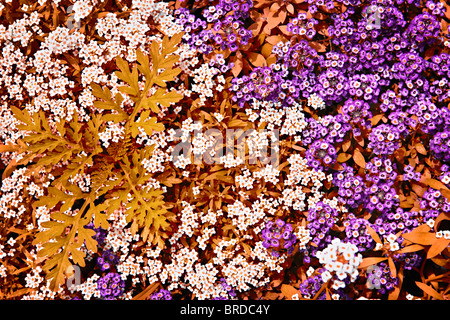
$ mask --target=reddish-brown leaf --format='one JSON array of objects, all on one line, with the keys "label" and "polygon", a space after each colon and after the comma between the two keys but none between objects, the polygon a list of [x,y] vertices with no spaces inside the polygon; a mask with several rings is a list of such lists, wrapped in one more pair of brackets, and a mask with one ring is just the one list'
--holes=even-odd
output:
[{"label": "reddish-brown leaf", "polygon": [[397,274],[397,272],[393,259],[390,257],[388,257],[388,263],[390,271],[390,274],[392,278],[396,278]]},{"label": "reddish-brown leaf", "polygon": [[418,153],[423,154],[421,155],[425,155],[427,154],[427,150],[425,148],[422,143],[419,143],[415,145],[415,147]]}]

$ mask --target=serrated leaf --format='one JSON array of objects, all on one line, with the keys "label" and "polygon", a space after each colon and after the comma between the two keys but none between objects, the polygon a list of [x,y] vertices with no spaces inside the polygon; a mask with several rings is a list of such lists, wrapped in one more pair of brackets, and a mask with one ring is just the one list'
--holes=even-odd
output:
[{"label": "serrated leaf", "polygon": [[180,68],[176,68],[172,69],[168,68],[163,71],[163,72],[156,76],[155,81],[154,79],[155,84],[156,84],[162,87],[166,87],[166,81],[173,81],[176,76],[181,72],[181,69]]},{"label": "serrated leaf", "polygon": [[171,91],[167,93],[165,89],[161,88],[160,88],[150,97],[146,99],[147,105],[147,106],[153,110],[159,110],[157,103],[158,103],[165,107],[169,107],[171,103],[175,103],[179,101],[183,98],[183,96],[175,91]]}]

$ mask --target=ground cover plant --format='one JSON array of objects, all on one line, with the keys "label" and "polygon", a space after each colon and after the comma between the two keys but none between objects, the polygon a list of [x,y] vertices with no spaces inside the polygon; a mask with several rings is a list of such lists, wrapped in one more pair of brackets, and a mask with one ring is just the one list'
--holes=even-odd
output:
[{"label": "ground cover plant", "polygon": [[0,163],[2,171],[0,194],[0,299],[126,300],[131,299],[182,300],[303,299],[334,300],[378,299],[441,300],[450,298],[450,35],[450,5],[443,0],[190,0],[166,2],[147,0],[0,0]]}]

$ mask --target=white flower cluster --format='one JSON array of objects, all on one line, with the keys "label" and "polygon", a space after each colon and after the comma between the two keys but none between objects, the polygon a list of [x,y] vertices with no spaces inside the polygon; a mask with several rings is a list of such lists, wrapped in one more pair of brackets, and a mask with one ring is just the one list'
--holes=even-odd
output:
[{"label": "white flower cluster", "polygon": [[441,238],[443,237],[445,239],[450,240],[450,231],[448,230],[442,230],[444,231],[440,231],[436,232],[436,238]]},{"label": "white flower cluster", "polygon": [[357,268],[362,261],[362,255],[358,251],[358,247],[350,243],[342,242],[339,238],[335,238],[326,248],[316,253],[316,256],[324,267],[326,271],[321,274],[323,282],[326,282],[331,279],[334,272],[338,279],[336,285],[340,286],[344,285],[343,280],[349,277],[351,282],[355,281],[358,276],[358,272]]},{"label": "white flower cluster", "polygon": [[100,277],[99,275],[95,274],[93,274],[93,275],[86,280],[86,281],[81,284],[75,286],[74,290],[82,293],[84,300],[90,300],[92,296],[93,297],[96,298],[100,298],[100,292],[98,289],[97,285],[97,281]]},{"label": "white flower cluster", "polygon": [[325,107],[325,103],[321,97],[315,93],[314,93],[308,97],[308,106],[313,108],[314,109],[324,109]]},{"label": "white flower cluster", "polygon": [[44,278],[39,274],[42,272],[42,268],[39,266],[35,267],[37,268],[31,269],[31,272],[26,275],[25,280],[26,282],[25,287],[32,288],[37,288],[44,280]]},{"label": "white flower cluster", "polygon": [[299,244],[299,249],[302,250],[306,249],[306,245],[312,238],[310,235],[310,231],[304,226],[299,226],[295,232],[294,231],[294,235],[297,237]]}]

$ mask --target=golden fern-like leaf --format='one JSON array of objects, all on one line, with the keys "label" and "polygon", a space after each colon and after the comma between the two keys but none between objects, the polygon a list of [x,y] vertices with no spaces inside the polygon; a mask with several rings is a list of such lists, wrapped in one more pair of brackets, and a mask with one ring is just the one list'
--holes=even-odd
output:
[{"label": "golden fern-like leaf", "polygon": [[[87,249],[93,252],[97,252],[97,242],[93,238],[95,231],[85,228],[88,223],[94,218],[95,227],[101,226],[105,228],[108,226],[105,214],[100,212],[106,209],[104,205],[95,206],[94,202],[95,196],[94,191],[89,194],[83,193],[75,184],[66,184],[66,192],[54,187],[48,187],[49,195],[40,198],[34,205],[35,207],[42,206],[46,206],[51,209],[59,205],[59,210],[50,214],[51,220],[42,223],[42,226],[47,229],[38,233],[34,239],[33,244],[42,244],[42,249],[37,253],[41,257],[47,257],[42,268],[47,274],[47,278],[51,280],[50,285],[51,289],[57,289],[59,285],[64,283],[66,270],[73,264],[77,264],[82,267],[85,266],[85,253],[81,250],[81,246],[85,243]],[[73,216],[66,214],[78,199],[85,199],[84,203],[81,209]]]},{"label": "golden fern-like leaf", "polygon": [[132,233],[136,233],[142,227],[141,235],[144,241],[148,240],[163,247],[163,238],[168,236],[164,233],[171,230],[169,221],[173,220],[173,215],[165,208],[163,198],[163,190],[148,189],[143,186],[148,182],[150,176],[146,172],[145,168],[142,164],[142,160],[150,155],[153,148],[147,148],[140,151],[136,150],[133,154],[131,163],[128,159],[124,159],[123,164],[121,164],[122,170],[117,180],[122,182],[122,189],[116,193],[117,198],[110,202],[110,206],[108,209],[111,213],[123,203],[127,208],[126,212],[127,222],[133,221],[132,229]]}]

